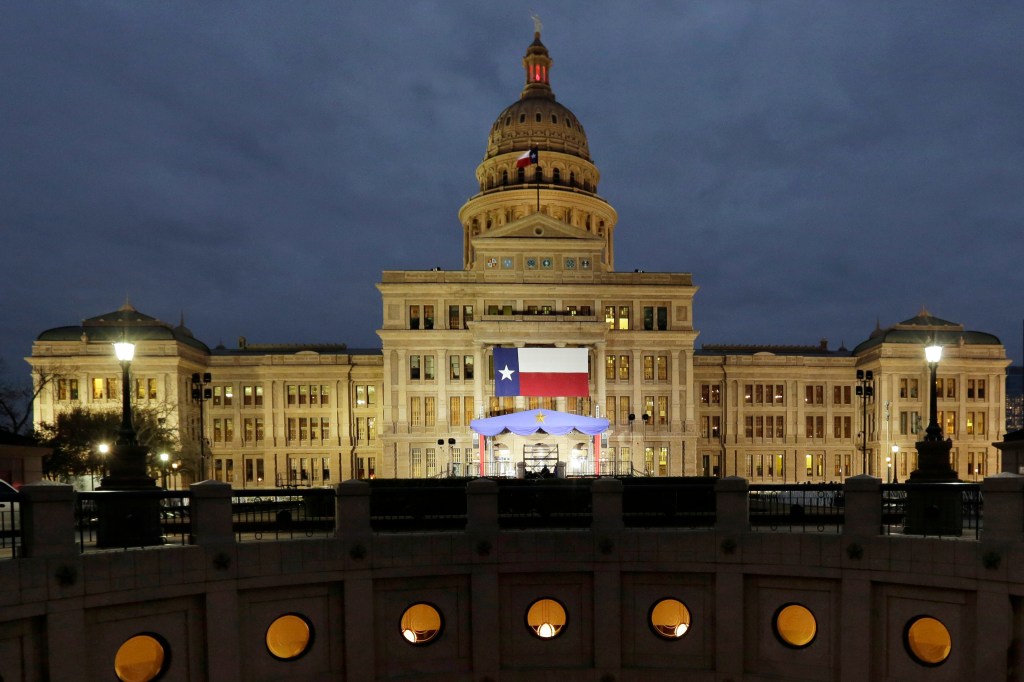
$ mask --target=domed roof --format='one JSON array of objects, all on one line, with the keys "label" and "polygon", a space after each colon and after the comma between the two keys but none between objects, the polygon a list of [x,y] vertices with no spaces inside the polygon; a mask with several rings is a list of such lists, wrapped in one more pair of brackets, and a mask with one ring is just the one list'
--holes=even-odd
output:
[{"label": "domed roof", "polygon": [[130,303],[126,302],[122,307],[115,311],[83,320],[81,326],[65,326],[47,330],[38,335],[37,341],[74,341],[113,342],[123,339],[126,333],[132,341],[155,340],[175,340],[208,353],[210,348],[193,336],[183,323],[176,327],[136,310]]},{"label": "domed roof", "polygon": [[569,154],[590,160],[586,134],[582,125],[572,111],[556,102],[549,80],[551,60],[537,30],[522,62],[526,73],[526,83],[519,99],[500,113],[490,131],[485,160],[501,154],[518,151],[523,152],[535,146],[544,151],[554,151]]},{"label": "domed roof", "polygon": [[909,344],[917,344],[936,343],[940,345],[1001,345],[1000,340],[994,335],[983,332],[965,330],[964,325],[932,316],[927,310],[922,309],[919,315],[885,329],[878,327],[873,331],[868,339],[856,346],[853,350],[854,355],[884,343]]}]

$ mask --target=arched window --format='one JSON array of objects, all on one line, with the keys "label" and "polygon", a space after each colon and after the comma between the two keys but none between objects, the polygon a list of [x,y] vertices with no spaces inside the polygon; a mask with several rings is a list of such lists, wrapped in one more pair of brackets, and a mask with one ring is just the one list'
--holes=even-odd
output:
[{"label": "arched window", "polygon": [[541,122],[542,118],[542,116],[540,112],[537,112],[535,116],[536,122],[539,123]]},{"label": "arched window", "polygon": [[523,168],[518,168],[517,171],[517,175],[518,183],[524,183],[525,181],[525,169]]},{"label": "arched window", "polygon": [[560,184],[561,180],[560,175],[560,169],[554,167],[552,174],[552,180],[553,184]]},{"label": "arched window", "polygon": [[507,187],[508,183],[508,171],[503,169],[502,174],[502,185]]},{"label": "arched window", "polygon": [[576,186],[576,181],[575,174],[574,172],[570,172],[569,177],[569,186],[574,187]]},{"label": "arched window", "polygon": [[553,115],[552,113],[551,118],[553,124],[557,124],[557,117],[554,113]]}]

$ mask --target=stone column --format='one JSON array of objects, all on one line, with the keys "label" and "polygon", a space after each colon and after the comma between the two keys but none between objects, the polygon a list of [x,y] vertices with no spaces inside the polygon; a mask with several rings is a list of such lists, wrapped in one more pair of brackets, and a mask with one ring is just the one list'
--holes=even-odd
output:
[{"label": "stone column", "polygon": [[717,480],[715,486],[716,508],[716,531],[721,534],[742,533],[749,531],[749,501],[748,494],[749,488],[747,480],[736,476],[729,476]]},{"label": "stone column", "polygon": [[231,502],[232,490],[230,484],[211,480],[190,484],[191,498],[190,510],[192,529],[192,542],[198,545],[218,545],[235,543]]},{"label": "stone column", "polygon": [[616,533],[624,529],[622,500],[623,484],[621,480],[613,478],[600,478],[593,481],[591,486],[592,504],[592,531],[599,533]]},{"label": "stone column", "polygon": [[69,485],[45,482],[37,482],[24,485],[21,489],[21,508],[22,552],[25,557],[38,558],[74,557],[78,555],[75,534],[75,493],[73,487]]},{"label": "stone column", "polygon": [[335,538],[343,539],[350,543],[361,544],[365,547],[371,538],[370,503],[370,485],[367,481],[359,480],[350,480],[336,486],[336,507]]},{"label": "stone column", "polygon": [[851,536],[876,536],[881,534],[881,479],[867,475],[861,474],[846,479],[844,485],[844,519],[843,534]]},{"label": "stone column", "polygon": [[986,542],[1005,543],[1017,543],[1024,539],[1024,489],[1024,476],[1013,473],[1005,472],[985,479],[981,485],[984,502],[984,523],[980,539]]}]

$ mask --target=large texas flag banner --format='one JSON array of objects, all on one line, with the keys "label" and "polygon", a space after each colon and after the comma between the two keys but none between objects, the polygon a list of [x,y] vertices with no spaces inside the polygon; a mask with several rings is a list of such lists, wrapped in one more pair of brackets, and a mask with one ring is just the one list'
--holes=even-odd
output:
[{"label": "large texas flag banner", "polygon": [[494,366],[495,396],[589,396],[588,367],[588,352],[586,348],[506,348],[494,347]]}]

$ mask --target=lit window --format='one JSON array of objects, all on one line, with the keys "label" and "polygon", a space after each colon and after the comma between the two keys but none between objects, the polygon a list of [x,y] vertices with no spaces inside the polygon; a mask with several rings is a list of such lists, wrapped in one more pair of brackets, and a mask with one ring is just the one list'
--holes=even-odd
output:
[{"label": "lit window", "polygon": [[130,638],[121,645],[116,653],[114,663],[115,673],[118,679],[124,682],[146,682],[156,679],[166,671],[168,660],[165,641],[153,634],[139,634]]},{"label": "lit window", "polygon": [[655,604],[651,610],[649,618],[651,627],[658,636],[671,640],[678,639],[684,636],[690,628],[691,619],[689,609],[681,602],[672,598],[661,600]]},{"label": "lit window", "polygon": [[947,660],[951,652],[951,638],[948,630],[943,623],[933,617],[925,616],[919,616],[908,623],[904,633],[904,643],[908,652],[915,661],[926,666],[939,666]]},{"label": "lit window", "polygon": [[306,619],[296,614],[287,614],[274,620],[268,628],[266,634],[266,645],[270,654],[280,660],[292,660],[300,657],[308,651],[312,643],[313,637],[312,627]]},{"label": "lit window", "polygon": [[401,619],[400,627],[403,638],[408,642],[415,645],[427,644],[437,638],[441,633],[443,625],[440,612],[434,607],[425,603],[419,603],[411,606],[405,610]]},{"label": "lit window", "polygon": [[528,610],[526,618],[528,627],[532,633],[541,638],[548,639],[558,636],[565,627],[567,620],[565,610],[561,604],[552,599],[544,598],[533,603]]},{"label": "lit window", "polygon": [[812,612],[804,606],[797,604],[787,604],[780,608],[776,613],[774,618],[773,627],[776,635],[783,644],[795,648],[803,648],[809,646],[814,640],[817,633],[816,620]]}]

